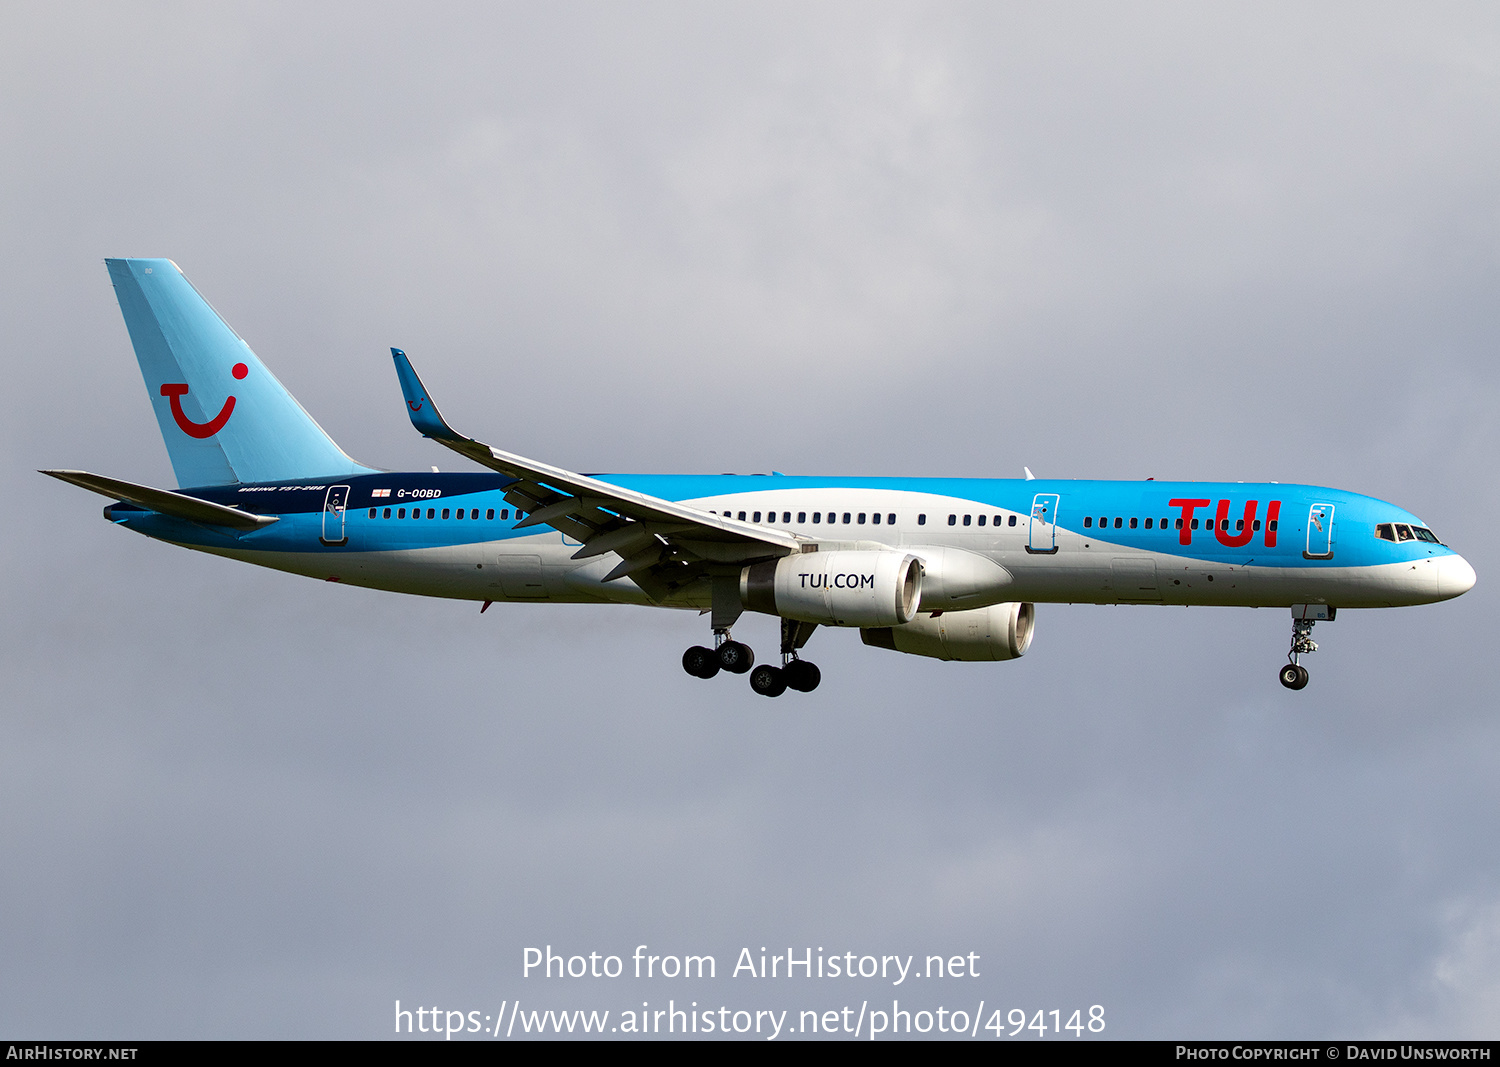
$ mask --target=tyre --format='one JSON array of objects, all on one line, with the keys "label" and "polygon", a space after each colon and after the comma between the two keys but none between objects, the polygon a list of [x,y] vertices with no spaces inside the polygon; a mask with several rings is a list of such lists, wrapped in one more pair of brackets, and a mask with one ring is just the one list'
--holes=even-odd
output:
[{"label": "tyre", "polygon": [[717,674],[720,669],[718,658],[713,650],[702,646],[695,646],[690,648],[683,654],[682,661],[684,670],[695,677],[707,679]]},{"label": "tyre", "polygon": [[1302,678],[1306,671],[1298,665],[1288,663],[1279,670],[1279,680],[1284,687],[1295,690],[1303,687],[1307,682]]},{"label": "tyre", "polygon": [[1305,688],[1309,681],[1309,673],[1305,667],[1298,665],[1297,669],[1299,677],[1297,682],[1292,688],[1298,690]]},{"label": "tyre", "polygon": [[818,667],[811,662],[800,660],[794,660],[783,669],[783,674],[788,688],[802,692],[810,692],[817,688],[821,680],[821,673]]},{"label": "tyre", "polygon": [[775,697],[781,695],[787,689],[787,681],[782,670],[769,665],[762,665],[751,672],[750,683],[752,690],[761,695],[769,697]]},{"label": "tyre", "polygon": [[737,674],[743,674],[749,672],[754,664],[754,654],[748,645],[735,641],[725,643],[719,647],[717,654],[719,664],[724,670]]}]

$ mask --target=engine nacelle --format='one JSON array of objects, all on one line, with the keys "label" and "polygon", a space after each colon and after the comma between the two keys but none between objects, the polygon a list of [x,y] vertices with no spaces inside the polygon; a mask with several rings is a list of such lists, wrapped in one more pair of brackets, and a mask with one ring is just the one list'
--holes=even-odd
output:
[{"label": "engine nacelle", "polygon": [[997,661],[1018,658],[1026,652],[1031,642],[1034,625],[1034,605],[1030,603],[1002,603],[979,609],[941,612],[935,615],[923,614],[911,622],[898,626],[861,629],[861,638],[866,645],[951,661]]},{"label": "engine nacelle", "polygon": [[853,550],[801,553],[743,568],[740,579],[741,602],[750,610],[806,622],[840,626],[889,627],[908,623],[916,617],[922,591],[923,564],[917,557],[895,550]]},{"label": "engine nacelle", "polygon": [[910,550],[922,560],[924,568],[923,598],[920,610],[924,613],[931,611],[965,611],[1005,602],[1014,579],[1010,571],[987,557],[977,553],[950,547],[913,546]]}]

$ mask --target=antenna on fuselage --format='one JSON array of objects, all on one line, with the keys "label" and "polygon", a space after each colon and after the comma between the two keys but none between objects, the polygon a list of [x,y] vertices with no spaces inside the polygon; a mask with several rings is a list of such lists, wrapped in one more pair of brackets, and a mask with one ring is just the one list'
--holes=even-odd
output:
[{"label": "antenna on fuselage", "polygon": [[1023,471],[1025,476],[1025,480],[1035,480],[1035,477],[1027,466],[1023,466]]}]

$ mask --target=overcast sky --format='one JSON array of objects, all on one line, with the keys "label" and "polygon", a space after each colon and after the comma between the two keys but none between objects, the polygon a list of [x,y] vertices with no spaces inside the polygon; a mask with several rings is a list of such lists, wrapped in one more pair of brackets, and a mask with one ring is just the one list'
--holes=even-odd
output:
[{"label": "overcast sky", "polygon": [[[0,244],[12,265],[0,295],[7,350],[0,715],[0,1037],[383,1037],[396,1003],[462,1009],[678,1006],[814,1009],[871,1004],[1104,1011],[1112,1037],[1500,1037],[1500,757],[1494,621],[1500,245],[1500,15],[1491,4],[1268,4],[11,4],[0,7]],[[1291,631],[1285,611],[1041,605],[1033,649],[1017,663],[946,664],[864,647],[853,633],[819,630],[806,652],[824,671],[818,692],[764,701],[739,678],[689,679],[678,657],[709,633],[697,615],[621,607],[475,605],[340,588],[179,550],[108,526],[98,498],[33,473],[66,466],[158,485],[175,484],[101,259],[170,256],[351,456],[384,468],[464,464],[409,429],[386,349],[405,347],[455,425],[498,446],[576,470],[901,475],[1279,479],[1361,491],[1409,507],[1477,567],[1479,586],[1452,604],[1344,615],[1319,629],[1309,688],[1290,694],[1275,682]],[[728,978],[740,948],[978,957],[981,978],[905,984]],[[714,982],[523,979],[524,947],[574,953],[714,953]],[[774,620],[747,615],[735,635],[772,654]]]}]

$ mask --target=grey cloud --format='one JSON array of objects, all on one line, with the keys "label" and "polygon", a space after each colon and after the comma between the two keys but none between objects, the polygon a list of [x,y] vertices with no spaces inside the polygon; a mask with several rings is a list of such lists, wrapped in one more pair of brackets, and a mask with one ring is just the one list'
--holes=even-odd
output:
[{"label": "grey cloud", "polygon": [[[808,1008],[865,994],[849,982],[805,991],[726,979],[674,987],[540,985],[518,974],[523,945],[713,950],[724,967],[743,945],[983,954],[985,980],[908,996],[1034,1008],[1106,1004],[1112,1037],[1492,1035],[1496,900],[1492,621],[1495,369],[1497,22],[1488,8],[1302,6],[573,5],[10,8],[0,18],[15,53],[0,74],[0,238],[14,266],[0,299],[11,351],[6,453],[0,795],[0,1024],[25,1036],[383,1036],[395,999],[493,1010],[501,999],[614,1007],[670,995]],[[1339,485],[1411,506],[1475,564],[1481,584],[1460,602],[1346,616],[1319,631],[1313,686],[1294,698],[1272,680],[1289,630],[1281,612],[1044,606],[1028,657],[992,667],[910,662],[821,630],[813,641],[826,681],[814,699],[772,701],[682,675],[676,656],[707,631],[691,614],[435,603],[304,582],[125,536],[99,520],[97,501],[31,472],[66,465],[167,485],[171,477],[100,259],[116,254],[172,256],[351,455],[392,468],[459,464],[409,431],[384,351],[406,346],[455,423],[500,445],[579,469],[929,474],[1268,479]],[[769,649],[771,623],[747,618],[743,635]]]}]

